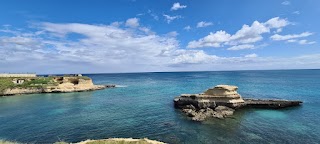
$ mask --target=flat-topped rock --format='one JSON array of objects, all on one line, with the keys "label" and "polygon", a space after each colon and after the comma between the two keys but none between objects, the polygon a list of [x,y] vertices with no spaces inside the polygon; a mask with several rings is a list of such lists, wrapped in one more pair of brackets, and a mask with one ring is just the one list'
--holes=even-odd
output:
[{"label": "flat-topped rock", "polygon": [[174,100],[175,106],[180,107],[184,107],[182,106],[191,104],[194,105],[199,108],[208,108],[206,107],[214,108],[217,106],[226,106],[234,108],[236,108],[240,107],[244,105],[244,101],[241,96],[241,95],[237,93],[238,86],[224,85],[218,85],[214,87],[207,90],[203,93],[199,94],[183,94],[180,96],[175,98]]},{"label": "flat-topped rock", "polygon": [[202,121],[209,117],[222,118],[232,115],[235,109],[244,107],[263,108],[269,108],[273,109],[282,108],[301,105],[302,101],[275,100],[248,99],[243,99],[240,94],[237,93],[238,88],[237,86],[227,85],[217,85],[216,87],[210,88],[203,93],[197,94],[183,94],[175,98],[174,99],[174,106],[180,109],[195,121]]},{"label": "flat-topped rock", "polygon": [[265,108],[276,109],[289,107],[298,106],[302,103],[303,103],[302,101],[298,101],[282,100],[274,99],[270,100],[266,99],[250,99],[248,98],[243,100],[245,100],[245,105],[246,107],[259,108]]}]

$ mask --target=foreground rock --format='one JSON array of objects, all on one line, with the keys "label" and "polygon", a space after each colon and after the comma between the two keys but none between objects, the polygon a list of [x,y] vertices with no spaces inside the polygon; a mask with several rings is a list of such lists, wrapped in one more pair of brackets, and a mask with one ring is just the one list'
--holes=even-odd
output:
[{"label": "foreground rock", "polygon": [[233,115],[235,109],[246,107],[263,108],[274,108],[272,109],[282,108],[301,105],[302,101],[274,100],[249,99],[243,99],[237,92],[238,86],[222,85],[218,85],[213,88],[209,89],[203,93],[199,94],[184,94],[174,99],[174,104],[176,108],[182,109],[182,111],[194,121],[203,121],[211,117],[222,119],[229,116]]},{"label": "foreground rock", "polygon": [[[93,140],[88,140],[80,142],[74,143],[75,144],[167,144],[165,143],[153,140],[150,140],[146,138],[142,139],[124,138],[108,138],[110,139]],[[0,140],[0,144],[23,144],[23,143],[7,141]],[[71,144],[73,143],[61,142],[56,142],[52,144]],[[48,144],[50,144],[49,142]]]},{"label": "foreground rock", "polygon": [[146,138],[142,139],[125,138],[109,138],[111,139],[94,140],[88,140],[81,142],[75,144],[165,144],[165,143],[153,140],[150,140]]},{"label": "foreground rock", "polygon": [[[8,78],[2,78],[1,80],[7,83],[7,87],[2,88],[0,92],[0,96],[4,96],[20,94],[44,93],[55,93],[76,92],[91,91],[96,90],[100,90],[102,89],[115,87],[115,85],[94,85],[91,78],[83,76],[73,76],[67,75],[69,76],[60,76],[38,77],[30,77]],[[12,84],[9,82],[13,82]]]}]

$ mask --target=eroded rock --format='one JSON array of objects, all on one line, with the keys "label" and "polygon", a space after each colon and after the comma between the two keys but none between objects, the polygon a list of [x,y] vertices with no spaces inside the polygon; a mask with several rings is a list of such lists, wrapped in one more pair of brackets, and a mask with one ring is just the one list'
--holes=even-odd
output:
[{"label": "eroded rock", "polygon": [[192,105],[187,105],[186,107],[182,109],[183,112],[194,121],[203,121],[209,118],[217,118],[222,119],[228,116],[233,115],[234,109],[223,106],[219,106],[214,109],[216,110],[214,110],[210,108],[201,109],[197,109]]}]

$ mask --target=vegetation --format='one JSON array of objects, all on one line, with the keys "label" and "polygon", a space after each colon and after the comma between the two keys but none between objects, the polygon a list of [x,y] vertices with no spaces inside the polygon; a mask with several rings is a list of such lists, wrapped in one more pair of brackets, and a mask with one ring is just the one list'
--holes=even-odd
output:
[{"label": "vegetation", "polygon": [[92,79],[86,76],[79,76],[76,78],[87,80],[89,80]]},{"label": "vegetation", "polygon": [[[68,75],[64,76],[58,76],[40,77],[0,77],[0,95],[7,89],[17,88],[21,88],[25,89],[30,88],[44,88],[48,86],[56,86],[60,83],[61,83],[65,80],[69,80],[67,81],[71,83],[78,84],[79,83],[79,79],[90,80],[90,78],[86,76],[79,76]],[[20,80],[22,81],[21,84],[17,84],[13,81],[18,81],[16,80]]]},{"label": "vegetation", "polygon": [[2,78],[4,77],[0,78],[0,92],[2,92],[6,89],[11,88],[41,88],[45,86],[51,85],[55,85],[56,84],[51,77],[45,77],[27,78],[17,78],[20,79],[26,80],[21,84],[14,84],[13,81],[14,79],[18,79],[16,78],[8,77]]},{"label": "vegetation", "polygon": [[[12,82],[12,78],[0,78],[0,92],[3,92],[5,89],[14,87],[16,85]],[[0,144],[2,144],[1,142]]]}]

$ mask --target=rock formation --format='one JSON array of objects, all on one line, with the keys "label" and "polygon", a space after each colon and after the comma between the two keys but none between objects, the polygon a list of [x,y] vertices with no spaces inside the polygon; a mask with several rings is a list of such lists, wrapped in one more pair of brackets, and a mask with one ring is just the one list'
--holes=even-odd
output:
[{"label": "rock formation", "polygon": [[238,108],[244,105],[245,104],[240,94],[237,93],[238,86],[222,85],[218,85],[213,88],[211,88],[200,94],[183,94],[180,96],[175,98],[174,101],[176,107],[180,107],[182,106],[191,104],[198,108],[214,108],[217,106],[225,106],[233,108]]},{"label": "rock formation", "polygon": [[146,138],[142,139],[125,138],[108,138],[110,139],[93,140],[88,140],[76,143],[77,144],[121,144],[119,143],[124,144],[166,144],[164,143],[159,141],[151,140]]},{"label": "rock formation", "polygon": [[203,121],[209,117],[213,117],[221,119],[233,115],[234,110],[243,107],[266,108],[272,108],[274,109],[279,108],[283,108],[293,106],[297,106],[301,104],[301,101],[276,100],[245,99],[243,99],[237,92],[238,87],[229,85],[218,85],[214,87],[207,90],[203,93],[199,94],[184,94],[174,99],[174,104],[176,108],[180,108],[187,116],[191,117],[192,120],[197,121]]},{"label": "rock formation", "polygon": [[[12,95],[19,94],[43,93],[50,93],[71,92],[79,92],[86,91],[99,90],[107,88],[115,87],[115,85],[94,85],[92,81],[93,80],[88,77],[80,76],[51,76],[49,77],[24,78],[20,78],[26,81],[24,84],[25,85],[14,83],[14,85],[4,89],[0,92],[0,96]],[[40,80],[43,83],[39,83]],[[38,84],[37,82],[33,81],[38,81]]]}]

